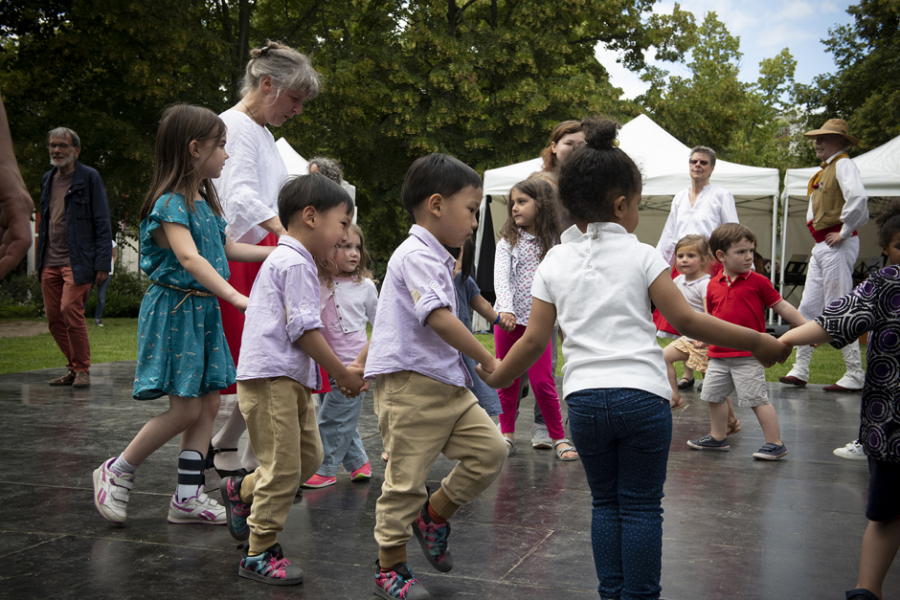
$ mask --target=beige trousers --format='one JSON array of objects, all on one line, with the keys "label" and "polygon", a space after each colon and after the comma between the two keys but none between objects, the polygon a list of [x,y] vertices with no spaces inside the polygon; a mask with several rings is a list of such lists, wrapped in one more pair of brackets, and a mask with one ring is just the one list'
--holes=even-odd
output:
[{"label": "beige trousers", "polygon": [[379,546],[380,565],[386,568],[407,560],[406,545],[412,534],[412,523],[427,499],[425,481],[434,463],[440,454],[458,462],[431,497],[431,506],[442,517],[449,518],[463,505],[477,497],[495,480],[507,457],[507,446],[501,434],[485,411],[478,405],[477,398],[467,388],[447,385],[410,370],[376,376],[375,409],[385,448],[389,455],[382,492],[376,504],[375,538]]},{"label": "beige trousers", "polygon": [[250,553],[261,553],[276,543],[277,535],[283,528],[300,483],[309,479],[322,464],[323,452],[310,390],[290,377],[277,377],[238,381],[237,388],[239,406],[247,425],[250,441],[260,464],[258,469],[244,478],[240,492],[242,500],[253,503],[248,521],[250,528]]}]

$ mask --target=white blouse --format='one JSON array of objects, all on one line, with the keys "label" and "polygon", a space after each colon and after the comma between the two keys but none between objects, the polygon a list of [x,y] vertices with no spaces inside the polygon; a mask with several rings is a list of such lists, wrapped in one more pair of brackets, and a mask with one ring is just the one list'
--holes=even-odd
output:
[{"label": "white blouse", "polygon": [[584,234],[574,225],[562,234],[562,243],[550,250],[537,270],[532,290],[533,297],[556,306],[559,327],[564,334],[562,352],[565,358],[563,386],[564,397],[579,390],[601,388],[637,388],[669,400],[671,393],[661,348],[656,339],[656,328],[651,320],[649,286],[662,274],[667,274],[669,269],[653,247],[641,243],[621,226],[613,223],[590,223]]},{"label": "white blouse", "polygon": [[497,245],[495,255],[494,285],[496,298],[494,310],[499,313],[503,312],[514,314],[518,325],[527,326],[530,315],[532,302],[531,292],[534,275],[540,263],[541,248],[537,238],[520,228],[518,243],[512,248],[506,239],[502,238]]},{"label": "white blouse", "polygon": [[220,177],[214,181],[227,221],[226,233],[233,242],[258,244],[269,233],[258,224],[277,216],[277,200],[279,191],[288,179],[288,173],[279,153],[273,136],[267,128],[259,125],[247,115],[234,109],[229,109],[219,115],[227,127],[226,151],[230,157],[226,161]]},{"label": "white blouse", "polygon": [[690,188],[679,192],[673,199],[670,212],[662,234],[657,245],[657,249],[667,264],[673,264],[676,243],[686,235],[697,234],[708,238],[717,227],[726,223],[739,223],[733,194],[724,189],[709,183],[699,194],[693,206],[691,206],[689,194]]}]

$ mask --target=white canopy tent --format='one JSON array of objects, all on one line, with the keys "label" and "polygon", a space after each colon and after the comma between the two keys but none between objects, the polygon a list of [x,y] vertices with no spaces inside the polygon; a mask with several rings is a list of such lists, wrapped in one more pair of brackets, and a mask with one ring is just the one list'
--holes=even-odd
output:
[{"label": "white canopy tent", "polygon": [[[809,254],[814,244],[806,224],[808,205],[807,185],[820,166],[800,169],[788,169],[785,174],[782,196],[784,207],[783,214],[781,255],[786,258],[782,261],[782,281],[786,261],[795,253]],[[879,209],[873,198],[900,197],[900,135],[885,144],[852,159],[860,172],[865,189],[870,198],[869,211],[873,217],[878,214]],[[879,257],[882,253],[878,243],[874,218],[870,218],[869,222],[859,230],[860,244],[860,259]]]},{"label": "white canopy tent", "polygon": [[[618,136],[620,146],[636,163],[644,176],[640,221],[635,233],[642,242],[655,246],[663,230],[674,195],[690,186],[688,163],[691,150],[645,115],[640,115],[622,127]],[[771,252],[769,258],[774,257],[779,193],[778,169],[746,166],[718,160],[710,182],[731,191],[735,198],[739,219],[757,234],[759,253]],[[491,197],[506,196],[512,186],[542,168],[542,160],[538,158],[532,160],[486,171],[484,175],[484,196],[481,207],[479,222],[484,222],[485,212],[490,209],[494,229],[495,243],[499,240],[498,231],[507,218],[505,202],[490,202]],[[483,228],[479,228],[476,238],[476,265],[483,244]]]},{"label": "white canopy tent", "polygon": [[[280,138],[275,142],[290,177],[309,174],[309,162],[293,149],[293,148],[285,138]],[[356,187],[345,180],[340,184],[347,191],[352,199],[356,202]],[[357,210],[355,210],[353,220],[354,224],[356,222]]]}]

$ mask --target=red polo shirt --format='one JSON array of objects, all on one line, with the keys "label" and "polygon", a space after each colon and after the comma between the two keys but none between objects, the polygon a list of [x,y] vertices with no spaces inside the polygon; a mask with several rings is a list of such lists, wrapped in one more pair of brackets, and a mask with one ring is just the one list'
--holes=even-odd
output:
[{"label": "red polo shirt", "polygon": [[[780,302],[782,298],[767,278],[753,271],[741,274],[730,281],[723,271],[711,279],[707,288],[707,306],[710,314],[724,321],[749,328],[759,332],[765,332],[765,310]],[[710,345],[708,353],[709,358],[719,358],[753,356],[750,352]]]}]

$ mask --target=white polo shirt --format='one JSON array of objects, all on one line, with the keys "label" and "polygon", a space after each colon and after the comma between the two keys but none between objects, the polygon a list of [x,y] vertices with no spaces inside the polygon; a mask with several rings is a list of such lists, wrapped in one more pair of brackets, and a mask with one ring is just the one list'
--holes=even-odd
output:
[{"label": "white polo shirt", "polygon": [[662,273],[668,274],[669,266],[652,246],[641,243],[621,226],[613,223],[590,223],[585,234],[574,225],[564,232],[560,244],[549,251],[536,272],[532,289],[532,297],[552,304],[556,307],[558,323],[565,336],[561,350],[566,360],[563,370],[563,396],[586,389],[630,388],[643,390],[669,400],[671,396],[662,350],[656,340],[656,329],[651,318],[649,286]]}]

